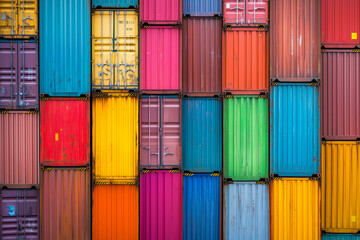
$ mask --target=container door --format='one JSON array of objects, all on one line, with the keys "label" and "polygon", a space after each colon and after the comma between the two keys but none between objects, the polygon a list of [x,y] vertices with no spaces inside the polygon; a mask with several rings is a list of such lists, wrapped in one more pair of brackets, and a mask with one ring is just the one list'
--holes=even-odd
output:
[{"label": "container door", "polygon": [[162,137],[162,159],[161,166],[179,166],[180,164],[181,153],[180,148],[180,100],[177,98],[164,97],[162,100],[161,117],[162,115],[162,125],[160,130]]},{"label": "container door", "polygon": [[226,22],[229,23],[241,24],[242,25],[246,23],[245,20],[246,16],[245,11],[245,0],[227,0],[225,3],[225,8],[226,14],[225,12],[226,18]]},{"label": "container door", "polygon": [[35,0],[17,0],[19,1],[18,6],[18,25],[19,23],[18,30],[18,34],[21,35],[37,35],[37,1]]},{"label": "container door", "polygon": [[18,91],[17,78],[17,43],[9,42],[11,43],[0,43],[0,107],[5,108],[12,108],[16,107],[17,103],[17,98],[16,96]]},{"label": "container door", "polygon": [[247,24],[265,24],[267,23],[268,9],[268,4],[267,0],[247,0],[246,11],[246,20]]},{"label": "container door", "polygon": [[0,3],[0,35],[13,35],[17,34],[17,17],[16,12],[17,8],[16,3],[17,5],[17,0],[1,0]]}]

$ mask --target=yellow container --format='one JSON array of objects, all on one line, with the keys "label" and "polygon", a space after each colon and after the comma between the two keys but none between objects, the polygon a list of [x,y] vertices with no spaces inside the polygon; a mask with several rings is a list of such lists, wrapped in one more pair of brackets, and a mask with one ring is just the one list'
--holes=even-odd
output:
[{"label": "yellow container", "polygon": [[354,233],[360,231],[360,157],[360,142],[348,141],[328,141],[322,144],[322,200],[322,230],[327,232],[342,233]]},{"label": "yellow container", "polygon": [[270,192],[271,216],[271,239],[275,240],[300,240],[309,239],[313,240],[320,239],[320,193],[319,182],[316,180],[311,180],[308,178],[279,178],[279,180],[275,180],[271,182]]},{"label": "yellow container", "polygon": [[138,64],[139,60],[138,55],[139,51],[138,40],[138,13],[134,10],[95,10],[92,15],[92,89],[114,89],[134,90],[138,89]]},{"label": "yellow container", "polygon": [[5,37],[14,38],[24,38],[33,36],[37,36],[38,30],[38,4],[37,0],[0,0],[0,35]]},{"label": "yellow container", "polygon": [[94,177],[96,182],[109,183],[120,183],[135,182],[138,174],[138,98],[124,93],[106,93],[106,97],[94,97],[92,101],[92,108],[93,160]]}]

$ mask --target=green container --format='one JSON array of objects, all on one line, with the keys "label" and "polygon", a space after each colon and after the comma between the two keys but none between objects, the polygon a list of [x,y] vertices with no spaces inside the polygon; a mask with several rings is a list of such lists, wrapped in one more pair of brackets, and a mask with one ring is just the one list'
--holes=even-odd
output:
[{"label": "green container", "polygon": [[242,96],[233,96],[224,100],[224,146],[224,178],[230,178],[235,181],[244,181],[258,180],[261,178],[268,178],[268,145],[269,141],[268,132],[268,99],[261,96],[252,96],[244,95]]}]

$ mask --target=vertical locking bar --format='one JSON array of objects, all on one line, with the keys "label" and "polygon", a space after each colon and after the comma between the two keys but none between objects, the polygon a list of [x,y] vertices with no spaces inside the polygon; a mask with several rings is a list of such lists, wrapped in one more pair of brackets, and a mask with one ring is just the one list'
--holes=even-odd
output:
[{"label": "vertical locking bar", "polygon": [[126,76],[127,74],[126,75],[127,70],[126,72],[127,67],[126,54],[126,13],[127,13],[125,9],[124,14],[124,67],[125,65],[124,72],[124,87],[126,90],[127,86],[127,81]]},{"label": "vertical locking bar", "polygon": [[109,65],[110,71],[109,86],[111,89],[112,85],[112,63],[111,52],[112,36],[111,30],[112,30],[111,24],[113,19],[112,18],[112,12],[113,11],[109,10],[109,28],[110,26],[109,32],[110,36],[109,37],[109,56],[110,60]]},{"label": "vertical locking bar", "polygon": [[119,10],[117,10],[117,17],[116,24],[117,28],[116,35],[116,42],[117,40],[116,44],[117,46],[116,51],[117,49],[116,54],[117,58],[116,65],[116,78],[117,86],[118,90],[120,88],[119,73]]},{"label": "vertical locking bar", "polygon": [[103,65],[103,25],[104,27],[103,22],[103,10],[101,10],[101,88],[103,88],[104,82],[104,78],[103,74],[104,76]]}]

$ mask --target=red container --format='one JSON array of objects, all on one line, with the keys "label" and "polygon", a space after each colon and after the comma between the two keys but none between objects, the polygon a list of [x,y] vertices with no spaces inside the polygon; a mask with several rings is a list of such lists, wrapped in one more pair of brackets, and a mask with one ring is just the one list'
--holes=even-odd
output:
[{"label": "red container", "polygon": [[5,185],[8,187],[29,187],[40,184],[39,183],[39,116],[38,112],[30,111],[32,112],[24,112],[8,112],[0,113],[0,185]]},{"label": "red container", "polygon": [[141,23],[156,24],[180,24],[182,16],[182,1],[178,0],[140,0],[140,19]]},{"label": "red container", "polygon": [[155,239],[160,240],[170,239],[175,240],[182,240],[182,222],[183,202],[182,175],[180,171],[172,170],[143,170],[147,173],[140,173],[140,240],[151,240]]},{"label": "red container", "polygon": [[328,48],[353,48],[356,46],[360,46],[360,0],[321,0],[321,39],[322,45]]},{"label": "red container", "polygon": [[40,123],[40,132],[41,146],[40,163],[47,166],[82,166],[89,163],[90,155],[90,100],[78,100],[75,98],[52,98],[49,100],[42,100],[40,103],[40,110],[41,114]]},{"label": "red container", "polygon": [[183,77],[182,86],[184,94],[191,96],[213,96],[221,93],[221,20],[219,20],[208,18],[192,18],[184,20],[183,29]]},{"label": "red container", "polygon": [[322,132],[322,136],[328,140],[355,140],[360,138],[360,52],[354,52],[351,50],[326,50],[322,55],[322,77],[323,81],[321,83],[321,115],[322,122],[321,126]]},{"label": "red container", "polygon": [[277,0],[271,2],[270,7],[271,22],[270,33],[271,37],[270,48],[270,75],[271,79],[277,79],[280,81],[309,82],[320,77],[320,64],[321,60],[320,51],[320,0]]}]

